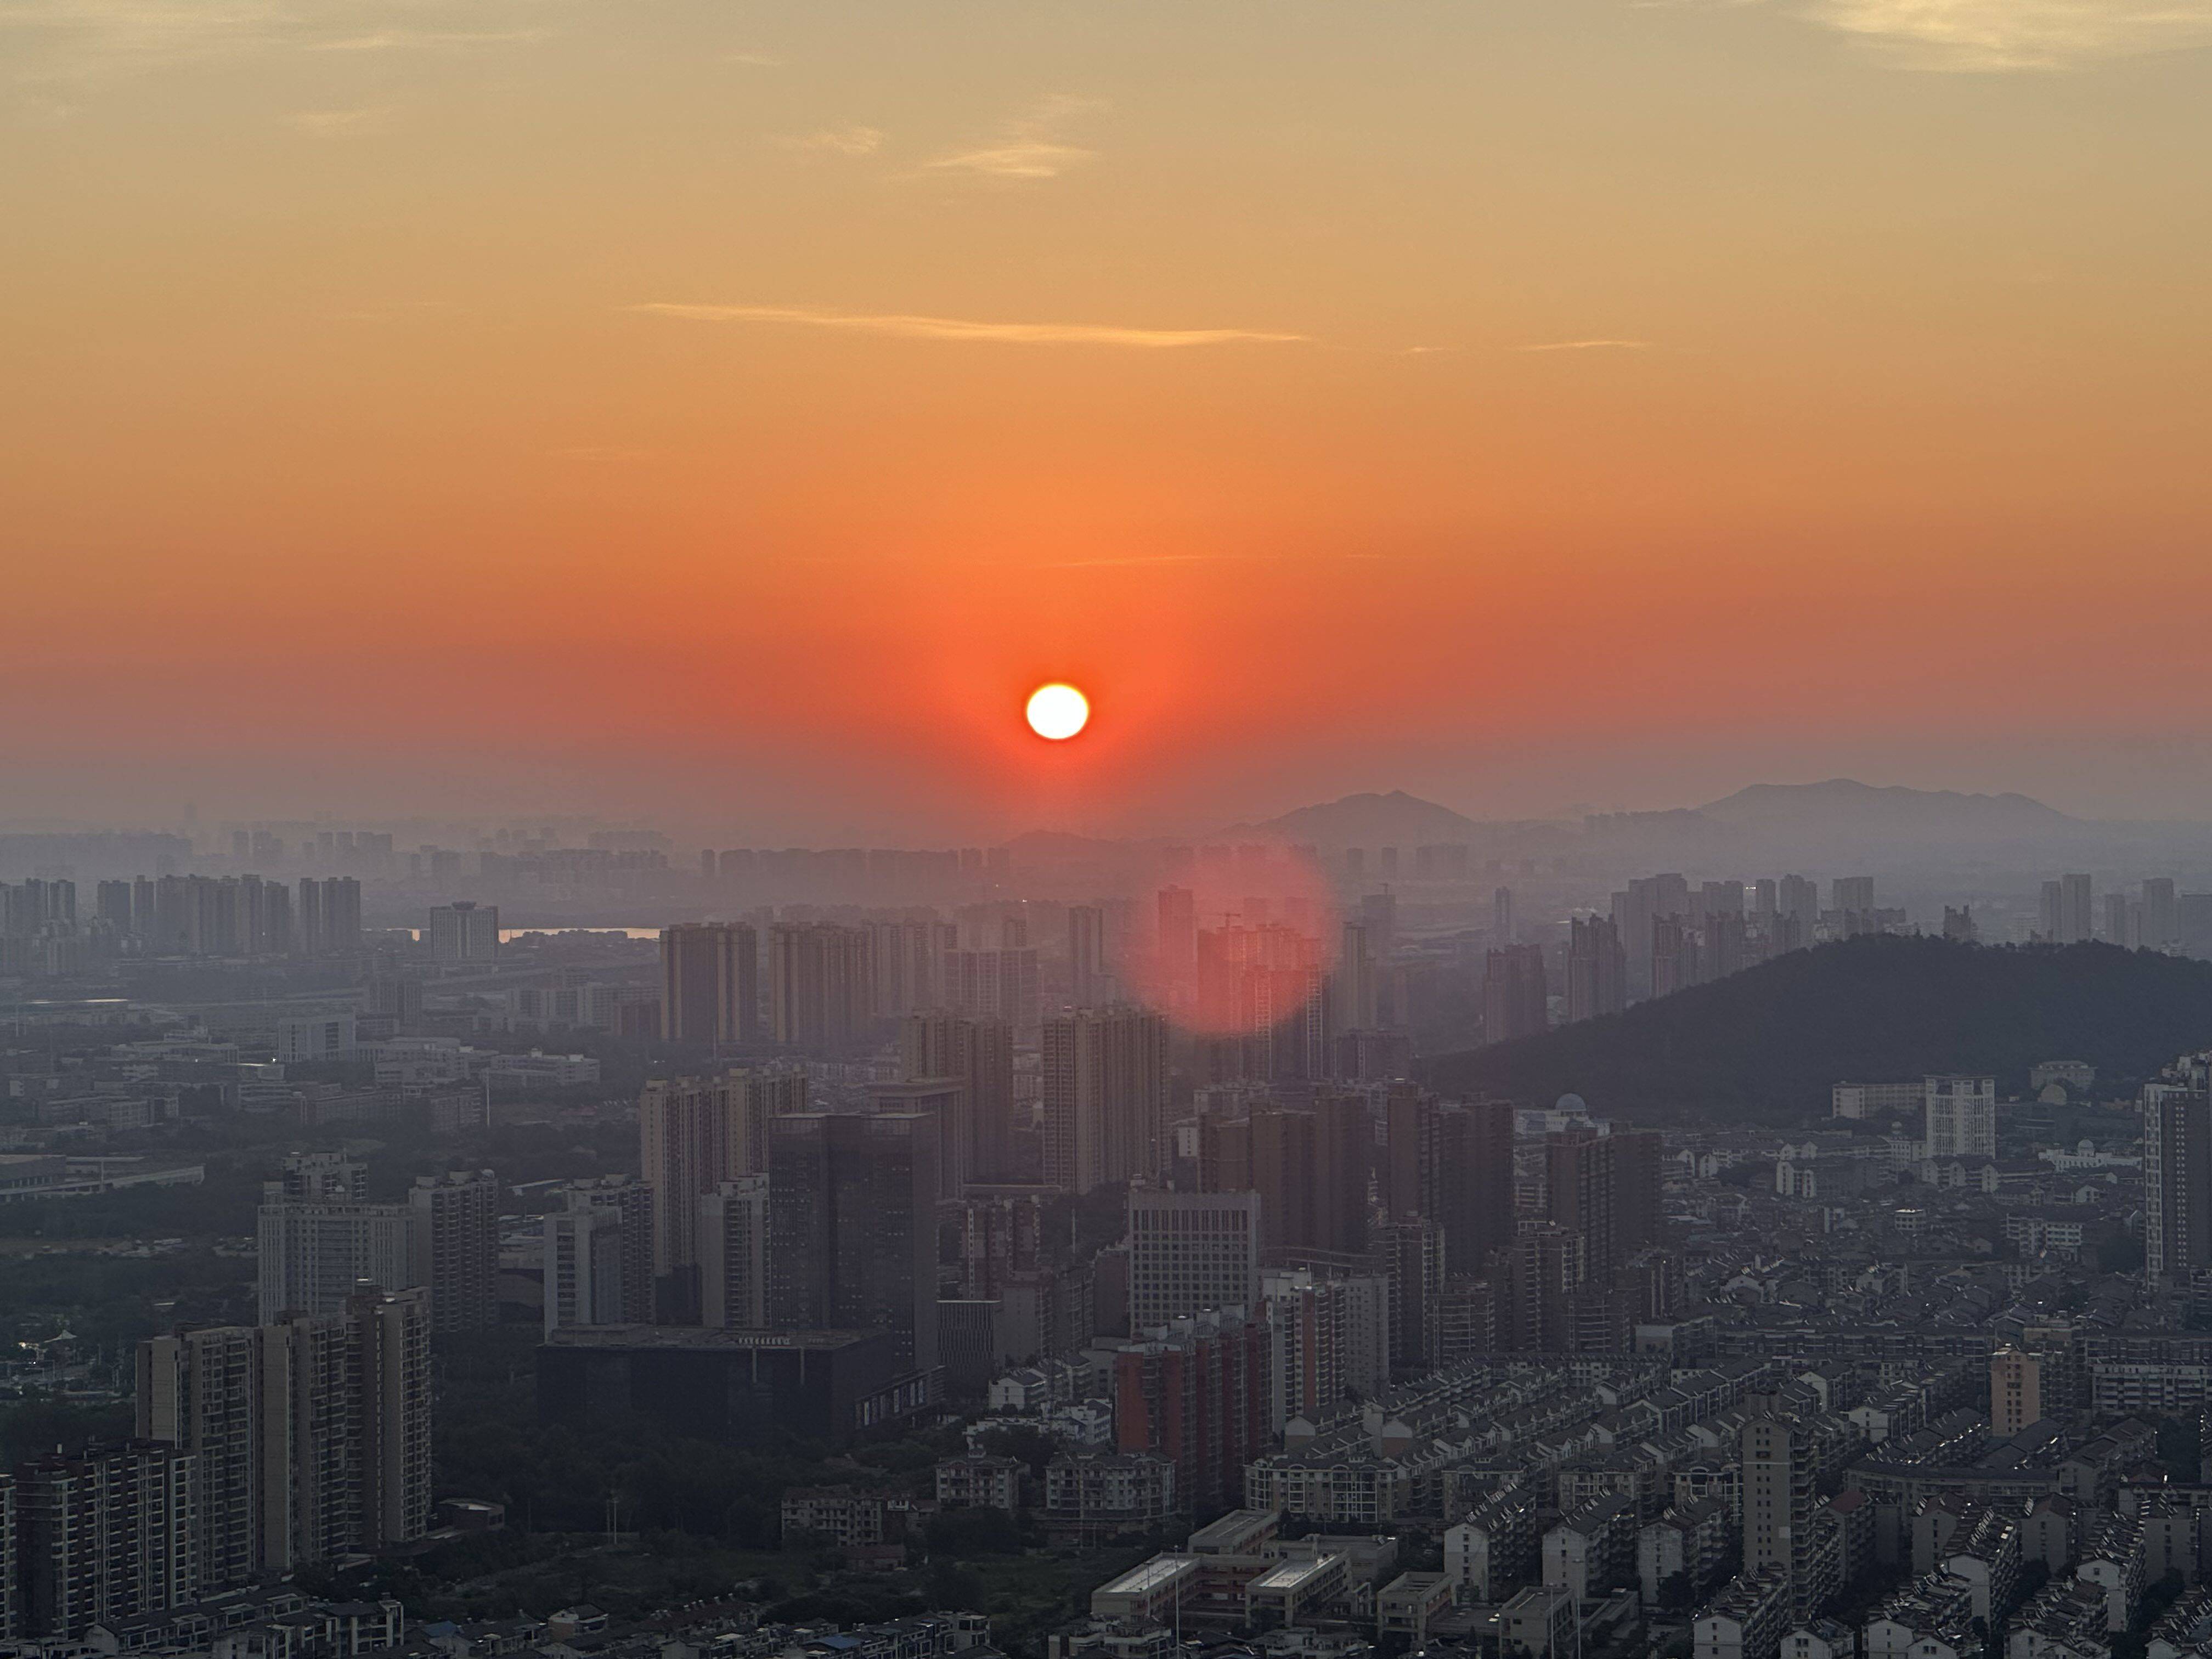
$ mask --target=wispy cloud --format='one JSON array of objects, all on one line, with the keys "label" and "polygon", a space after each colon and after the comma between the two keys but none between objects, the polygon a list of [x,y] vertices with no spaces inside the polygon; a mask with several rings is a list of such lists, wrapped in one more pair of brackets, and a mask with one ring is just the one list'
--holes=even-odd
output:
[{"label": "wispy cloud", "polygon": [[0,0],[0,35],[13,42],[0,52],[15,62],[20,79],[81,80],[191,63],[280,51],[370,52],[465,46],[539,38],[538,28],[450,29],[392,21],[395,15],[423,9],[402,6],[337,6],[313,0]]},{"label": "wispy cloud", "polygon": [[1942,70],[1981,72],[2066,69],[2099,59],[2187,47],[2212,41],[2212,0],[1809,0],[1803,14],[1832,27],[1872,40],[1894,52],[1910,67]]},{"label": "wispy cloud", "polygon": [[778,136],[774,142],[781,147],[796,150],[840,155],[856,157],[873,154],[880,148],[884,136],[880,130],[862,125],[821,131],[807,134]]},{"label": "wispy cloud", "polygon": [[694,321],[786,325],[927,340],[1028,344],[1073,344],[1143,349],[1169,349],[1240,343],[1300,343],[1309,340],[1304,335],[1226,328],[1182,329],[1139,328],[1103,325],[984,321],[902,313],[852,313],[798,307],[650,302],[626,307],[632,312]]},{"label": "wispy cloud", "polygon": [[980,145],[940,156],[923,164],[926,173],[964,173],[974,177],[1030,181],[1052,179],[1094,158],[1096,151],[1066,142],[1060,130],[1072,119],[1107,107],[1102,100],[1056,94],[1041,100],[1006,122],[993,137]]},{"label": "wispy cloud", "polygon": [[[2105,60],[2212,43],[2212,0],[1778,0],[1785,10],[1812,22],[1859,38],[1902,67],[1919,70],[1978,73],[2061,70]],[[1640,5],[1678,3],[1736,7],[1765,3],[1767,0],[1632,0]]]},{"label": "wispy cloud", "polygon": [[761,52],[740,50],[723,54],[722,62],[753,67],[779,68],[786,66],[786,60],[781,58]]},{"label": "wispy cloud", "polygon": [[1518,351],[1528,353],[1591,351],[1595,350],[1645,350],[1652,348],[1652,343],[1642,340],[1601,337],[1529,343],[1513,348]]}]

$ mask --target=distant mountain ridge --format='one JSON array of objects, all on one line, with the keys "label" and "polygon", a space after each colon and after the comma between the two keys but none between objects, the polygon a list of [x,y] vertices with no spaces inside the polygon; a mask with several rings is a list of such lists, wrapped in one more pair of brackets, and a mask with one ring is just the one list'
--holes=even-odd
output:
[{"label": "distant mountain ridge", "polygon": [[1350,847],[1412,846],[1467,842],[1484,833],[1484,825],[1455,811],[1400,790],[1386,793],[1364,793],[1294,810],[1259,823],[1237,825],[1221,834],[1261,833],[1289,842],[1337,849]]},{"label": "distant mountain ridge", "polygon": [[1946,1071],[1994,1074],[2004,1093],[2023,1090],[2028,1068],[2046,1059],[2083,1059],[2099,1067],[2100,1089],[2128,1090],[2179,1054],[2212,1047],[2212,963],[2097,945],[2022,947],[1963,945],[1929,938],[1873,936],[1790,953],[1735,975],[1535,1036],[1425,1060],[1424,1078],[1439,1091],[1545,1103],[1570,1091],[1584,1096],[1595,1111],[1634,1118],[1780,1121],[1826,1115],[1830,1087],[1837,1082],[1907,1080]]},{"label": "distant mountain ridge", "polygon": [[1812,827],[1828,831],[1866,826],[1899,832],[2018,830],[2079,829],[2084,823],[2027,796],[2014,793],[1991,794],[1872,786],[1847,778],[1803,785],[1755,784],[1693,810],[1701,817],[1742,829],[1768,831]]}]

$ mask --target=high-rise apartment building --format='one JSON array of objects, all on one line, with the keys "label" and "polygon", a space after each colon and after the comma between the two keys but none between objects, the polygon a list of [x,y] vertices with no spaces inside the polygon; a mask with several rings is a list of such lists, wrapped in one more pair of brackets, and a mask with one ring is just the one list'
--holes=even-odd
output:
[{"label": "high-rise apartment building", "polygon": [[1616,1168],[1613,1138],[1584,1127],[1553,1133],[1544,1144],[1549,1221],[1577,1235],[1581,1241],[1582,1273],[1585,1278],[1604,1283],[1620,1258],[1616,1233]]},{"label": "high-rise apartment building", "polygon": [[1222,1308],[1257,1309],[1263,1202],[1257,1192],[1183,1193],[1133,1187],[1127,1199],[1130,1328],[1139,1334],[1203,1310]]},{"label": "high-rise apartment building", "polygon": [[1800,875],[1785,875],[1778,881],[1778,915],[1797,924],[1800,930],[1800,944],[1808,944],[1812,941],[1814,927],[1817,923],[1820,910],[1817,884],[1809,878]]},{"label": "high-rise apartment building", "polygon": [[1160,890],[1157,896],[1157,927],[1156,947],[1160,976],[1166,983],[1186,987],[1194,981],[1197,962],[1197,920],[1194,893],[1188,888],[1171,884]]},{"label": "high-rise apartment building", "polygon": [[189,1453],[194,1570],[203,1588],[216,1589],[290,1572],[297,1567],[419,1539],[429,1529],[432,1500],[429,1292],[418,1289],[393,1292],[359,1291],[336,1314],[289,1316],[264,1325],[188,1330],[142,1342],[137,1355],[137,1427],[143,1438]]},{"label": "high-rise apartment building", "polygon": [[1163,1328],[1115,1346],[1111,1362],[1116,1449],[1124,1453],[1146,1452],[1166,1458],[1175,1465],[1173,1489],[1178,1510],[1191,1515],[1212,1514],[1241,1502],[1245,1468],[1270,1446],[1267,1334],[1264,1318],[1223,1309],[1176,1320]]},{"label": "high-rise apartment building", "polygon": [[649,1081],[640,1098],[641,1169],[643,1181],[651,1190],[654,1272],[665,1281],[662,1298],[672,1316],[688,1322],[697,1306],[701,1200],[726,1181],[767,1171],[775,1120],[784,1115],[804,1111],[808,1104],[805,1074],[794,1069],[735,1069],[713,1079],[682,1078]]},{"label": "high-rise apartment building", "polygon": [[1200,1185],[1208,1192],[1256,1191],[1262,1199],[1263,1249],[1296,1260],[1338,1259],[1348,1262],[1365,1249],[1370,1134],[1364,1103],[1357,1097],[1322,1091],[1307,1099],[1256,1101],[1245,1119],[1202,1119]]},{"label": "high-rise apartment building", "polygon": [[2038,933],[2044,941],[2064,945],[2084,942],[2094,939],[2094,881],[2087,873],[2070,873],[2041,884]]},{"label": "high-rise apartment building", "polygon": [[2185,1284],[2197,1271],[2212,1265],[2212,1053],[2181,1056],[2142,1091],[2142,1106],[2145,1220],[2145,1272],[2154,1281]]},{"label": "high-rise apartment building", "polygon": [[1994,1352],[1990,1362],[1990,1432],[2000,1440],[2017,1435],[2043,1417],[2040,1382],[2041,1364],[2038,1356],[2007,1346]]},{"label": "high-rise apartment building", "polygon": [[287,1313],[324,1314],[337,1312],[363,1285],[397,1291],[414,1285],[419,1261],[414,1243],[418,1213],[410,1205],[366,1202],[366,1168],[337,1154],[307,1154],[289,1158],[281,1179],[265,1183],[258,1219],[258,1272],[259,1319],[265,1324]]},{"label": "high-rise apartment building", "polygon": [[898,1017],[945,1006],[944,964],[946,953],[958,947],[958,928],[953,924],[933,921],[874,921],[866,924],[871,941],[875,1012],[884,1017]]},{"label": "high-rise apartment building", "polygon": [[1278,1433],[1289,1417],[1303,1414],[1316,1421],[1339,1409],[1348,1389],[1364,1397],[1389,1384],[1390,1364],[1388,1341],[1389,1291],[1387,1277],[1375,1274],[1328,1275],[1303,1268],[1268,1272],[1261,1283],[1270,1356],[1267,1376],[1270,1430]]},{"label": "high-rise apartment building", "polygon": [[1037,951],[1033,947],[1010,945],[995,948],[948,951],[943,958],[941,1004],[947,1010],[969,1017],[1005,1020],[1020,1030],[1036,1027],[1042,1007]]},{"label": "high-rise apartment building", "polygon": [[1923,1157],[1929,1159],[1954,1158],[1994,1158],[1996,1150],[1996,1110],[1995,1079],[1989,1077],[1944,1075],[1926,1078],[1923,1086],[1924,1106]]},{"label": "high-rise apartment building", "polygon": [[1622,1259],[1661,1242],[1663,1220],[1662,1168],[1664,1153],[1662,1136],[1656,1130],[1616,1130],[1609,1138],[1613,1146],[1614,1200],[1613,1236],[1616,1248]]},{"label": "high-rise apartment building", "polygon": [[500,914],[496,905],[480,905],[470,901],[457,901],[449,904],[431,908],[428,917],[428,940],[433,961],[446,965],[489,964],[497,962],[500,945]]},{"label": "high-rise apartment building", "polygon": [[484,1170],[417,1176],[407,1197],[415,1221],[411,1248],[415,1255],[408,1283],[428,1287],[433,1329],[442,1332],[489,1328],[499,1322],[497,1289],[501,1185],[493,1170]]},{"label": "high-rise apartment building", "polygon": [[620,1174],[572,1182],[562,1195],[562,1207],[547,1213],[543,1219],[544,1276],[544,1328],[549,1332],[565,1326],[649,1323],[655,1315],[653,1187],[644,1180]]},{"label": "high-rise apartment building", "polygon": [[872,944],[866,929],[830,925],[778,924],[771,929],[768,945],[771,1036],[775,1042],[810,1052],[830,1053],[848,1050],[866,1036],[874,1016]]},{"label": "high-rise apartment building", "polygon": [[756,1174],[725,1182],[701,1200],[702,1324],[727,1328],[759,1329],[769,1327],[768,1267],[770,1230],[770,1177]]},{"label": "high-rise apartment building", "polygon": [[1510,1103],[1489,1101],[1447,1106],[1414,1085],[1395,1085],[1384,1101],[1385,1149],[1381,1184],[1383,1207],[1390,1220],[1421,1218],[1437,1225],[1450,1273],[1480,1273],[1492,1252],[1505,1245],[1514,1232],[1513,1173],[1514,1115]]},{"label": "high-rise apartment building", "polygon": [[1869,914],[1876,908],[1875,878],[1870,876],[1836,878],[1831,884],[1831,909],[1845,915]]},{"label": "high-rise apartment building", "polygon": [[1166,1021],[1159,1015],[1131,1007],[1060,1014],[1043,1022],[1042,1048],[1044,1182],[1079,1194],[1107,1184],[1154,1175],[1159,1169],[1168,1076]]},{"label": "high-rise apartment building", "polygon": [[678,924],[664,929],[661,935],[661,1035],[664,1040],[706,1045],[752,1042],[759,1037],[759,952],[757,934],[752,927],[737,924]]},{"label": "high-rise apartment building", "polygon": [[1593,916],[1572,918],[1566,969],[1566,1018],[1577,1021],[1623,1011],[1627,1002],[1627,959],[1616,922],[1607,918]]},{"label": "high-rise apartment building", "polygon": [[908,1369],[927,1372],[937,1365],[937,1206],[939,1200],[939,1125],[933,1112],[902,1112],[871,1115],[793,1113],[770,1121],[768,1310],[770,1325],[780,1330],[886,1330],[892,1334],[900,1363]]},{"label": "high-rise apartment building", "polygon": [[1485,1042],[1496,1042],[1540,1034],[1549,1028],[1548,988],[1541,947],[1531,945],[1488,951],[1482,994]]},{"label": "high-rise apartment building", "polygon": [[161,1441],[136,1440],[118,1445],[93,1445],[75,1455],[56,1452],[18,1466],[12,1481],[17,1590],[23,1633],[34,1638],[82,1638],[97,1626],[119,1629],[194,1599],[199,1592],[191,1455]]},{"label": "high-rise apartment building", "polygon": [[2142,885],[2141,945],[2154,951],[2170,951],[2180,942],[2175,883],[2172,878],[2155,878],[2146,879]]},{"label": "high-rise apartment building", "polygon": [[[293,921],[294,936],[298,948],[307,956],[342,955],[360,951],[362,944],[361,889],[357,878],[333,877],[325,878],[302,878],[297,884]],[[157,883],[156,908],[161,908],[161,883]],[[163,878],[165,883],[180,878]]]},{"label": "high-rise apartment building", "polygon": [[901,1075],[910,1081],[947,1079],[959,1083],[964,1094],[962,1121],[948,1129],[947,1162],[957,1159],[963,1180],[985,1182],[1012,1179],[1012,1142],[1014,1127],[1012,1026],[1006,1021],[941,1013],[913,1013],[903,1018],[900,1030]]},{"label": "high-rise apartment building", "polygon": [[1753,1416],[1744,1422],[1740,1437],[1742,1571],[1749,1574],[1777,1569],[1790,1577],[1795,1617],[1809,1618],[1820,1610],[1812,1601],[1820,1577],[1815,1563],[1822,1543],[1815,1519],[1823,1501],[1816,1487],[1817,1462],[1813,1436],[1808,1427],[1790,1416],[1778,1413]]},{"label": "high-rise apartment building", "polygon": [[1076,1006],[1093,1006],[1116,1000],[1116,992],[1109,974],[1106,941],[1106,912],[1095,904],[1070,906],[1066,913],[1070,1001]]}]

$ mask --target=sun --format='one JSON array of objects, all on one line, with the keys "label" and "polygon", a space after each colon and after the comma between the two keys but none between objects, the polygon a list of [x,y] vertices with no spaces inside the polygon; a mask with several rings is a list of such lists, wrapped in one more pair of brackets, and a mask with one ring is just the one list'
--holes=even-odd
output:
[{"label": "sun", "polygon": [[1063,683],[1052,683],[1040,686],[1030,694],[1026,705],[1026,719],[1031,729],[1041,737],[1055,741],[1067,740],[1080,732],[1089,721],[1090,708],[1087,699],[1079,689]]}]

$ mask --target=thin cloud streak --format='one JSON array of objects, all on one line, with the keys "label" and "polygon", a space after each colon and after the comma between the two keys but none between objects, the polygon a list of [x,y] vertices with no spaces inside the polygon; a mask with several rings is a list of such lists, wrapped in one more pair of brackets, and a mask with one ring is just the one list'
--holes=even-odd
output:
[{"label": "thin cloud streak", "polygon": [[362,30],[360,13],[340,18],[307,0],[0,0],[0,34],[30,43],[32,56],[18,72],[19,80],[78,80],[186,64],[282,51],[370,52],[503,43],[542,39],[541,29],[456,30],[402,26]]},{"label": "thin cloud streak", "polygon": [[1525,344],[1514,349],[1523,353],[1571,352],[1595,350],[1620,350],[1637,351],[1652,349],[1652,343],[1641,340],[1613,338],[1589,338]]},{"label": "thin cloud streak", "polygon": [[2212,40],[2212,0],[2167,0],[2150,5],[2136,0],[1812,0],[1803,15],[1833,28],[1873,40],[1893,51],[1907,67],[1956,72],[1996,72],[2066,69],[2099,59],[2185,48]]},{"label": "thin cloud streak", "polygon": [[982,321],[902,313],[845,313],[808,307],[663,302],[647,302],[625,308],[635,313],[696,321],[788,325],[916,339],[1026,344],[1077,344],[1152,349],[1238,343],[1304,343],[1310,336],[1237,329],[1157,329],[1095,325]]},{"label": "thin cloud streak", "polygon": [[1049,179],[1095,158],[1096,151],[1064,142],[1058,131],[1062,124],[1076,117],[1109,107],[1103,100],[1054,94],[1006,122],[995,141],[923,163],[924,173],[963,173],[973,176],[1019,181]]},{"label": "thin cloud streak", "polygon": [[[1803,20],[1861,40],[1902,68],[1923,71],[1987,74],[2064,70],[2114,58],[2185,49],[2212,43],[2212,0],[1783,0],[1788,12]],[[1732,9],[1765,3],[1767,0],[1631,0],[1637,6],[1681,3]]]}]

